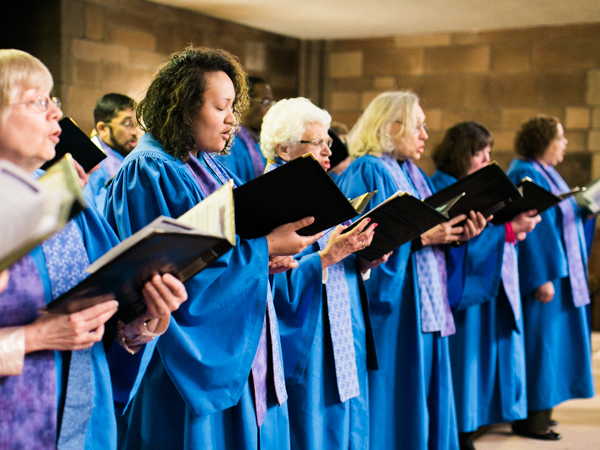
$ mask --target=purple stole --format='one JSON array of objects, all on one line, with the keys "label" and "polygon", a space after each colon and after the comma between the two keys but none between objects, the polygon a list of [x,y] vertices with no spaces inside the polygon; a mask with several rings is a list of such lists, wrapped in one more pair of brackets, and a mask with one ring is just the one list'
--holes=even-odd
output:
[{"label": "purple stole", "polygon": [[[261,427],[267,412],[267,377],[269,356],[272,362],[273,382],[278,403],[280,406],[288,399],[279,348],[280,342],[276,313],[273,302],[270,283],[269,282],[267,296],[267,307],[258,348],[251,368],[253,390],[255,401],[255,409],[258,427]],[[191,154],[186,164],[205,196],[209,195],[221,186],[229,181],[230,177],[226,171],[218,164],[210,154],[199,152],[198,159]],[[208,167],[203,166],[200,162],[201,157]],[[270,339],[267,339],[267,330],[270,334]],[[269,355],[268,342],[271,342]]]},{"label": "purple stole", "polygon": [[247,148],[250,156],[252,165],[254,170],[254,178],[256,178],[263,174],[264,168],[265,170],[265,165],[261,156],[261,152],[259,147],[256,143],[247,129],[242,126],[240,126],[236,136],[240,138]]},{"label": "purple stole", "polygon": [[[53,351],[41,351],[26,354],[22,375],[0,377],[0,448],[17,448],[54,449],[56,445],[56,424],[57,410],[56,377]],[[10,280],[6,291],[0,294],[0,327],[6,327],[30,324],[38,318],[38,309],[46,305],[43,285],[32,257],[27,255],[10,269]]]},{"label": "purple stole", "polygon": [[[586,276],[586,269],[581,251],[580,236],[575,215],[575,204],[573,199],[568,199],[559,203],[559,207],[562,213],[563,235],[569,271],[569,275],[574,305],[576,307],[584,306],[590,303],[590,299]],[[536,160],[529,159],[535,168],[546,180],[550,186],[552,193],[556,195],[569,191],[569,187],[555,169],[550,166],[545,167]]]},{"label": "purple stole", "polygon": [[[433,332],[440,331],[442,337],[451,335],[455,333],[455,325],[448,300],[447,287],[447,277],[445,256],[443,250],[438,246],[426,246],[414,253],[416,264],[421,315],[421,326],[422,332]],[[403,190],[420,199],[429,197],[432,193],[422,174],[416,165],[409,160],[404,161],[401,168],[400,163],[388,155],[383,155],[380,159],[388,170],[399,189]]]},{"label": "purple stole", "polygon": [[508,242],[504,242],[503,256],[501,270],[501,278],[507,298],[511,306],[517,327],[518,329],[522,311],[521,304],[521,299],[519,286],[518,267],[517,255],[515,246],[512,242]]},{"label": "purple stole", "polygon": [[[101,162],[109,174],[110,177],[113,177],[118,171],[122,164],[122,160],[116,157],[117,152],[102,140],[99,136],[94,136],[102,149],[107,154],[107,158]],[[92,141],[95,142],[93,138]]]}]

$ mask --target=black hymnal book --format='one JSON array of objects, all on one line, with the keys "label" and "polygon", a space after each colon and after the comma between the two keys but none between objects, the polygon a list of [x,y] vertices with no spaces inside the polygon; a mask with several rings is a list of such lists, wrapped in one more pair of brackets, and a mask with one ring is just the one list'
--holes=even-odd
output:
[{"label": "black hymnal book", "polygon": [[558,205],[561,201],[582,191],[580,188],[576,188],[571,191],[561,194],[557,196],[533,182],[530,178],[526,177],[516,185],[523,197],[511,203],[510,203],[495,214],[492,223],[497,224],[501,224],[508,222],[521,213],[531,210],[536,209],[539,214],[554,206]]},{"label": "black hymnal book", "polygon": [[369,261],[374,261],[389,252],[414,239],[439,224],[448,220],[446,212],[457,199],[453,199],[446,205],[437,210],[428,205],[424,202],[406,192],[399,191],[388,199],[359,218],[353,224],[342,232],[346,233],[355,228],[361,220],[368,217],[372,219],[371,223],[379,224],[375,231],[371,245],[362,250],[355,252],[355,254]]},{"label": "black hymnal book", "polygon": [[511,202],[521,198],[520,192],[504,172],[496,163],[492,162],[487,166],[459,180],[455,183],[437,192],[423,201],[434,208],[440,207],[459,195],[464,194],[464,197],[449,210],[449,219],[462,214],[467,214],[471,211],[480,212],[486,217],[495,213]]},{"label": "black hymnal book", "polygon": [[94,144],[91,140],[76,124],[70,117],[64,117],[58,122],[62,130],[59,142],[55,147],[56,153],[55,157],[51,160],[45,163],[41,168],[45,170],[55,163],[67,153],[70,153],[73,157],[83,168],[86,173],[107,157],[103,150]]},{"label": "black hymnal book", "polygon": [[86,269],[90,274],[87,278],[52,302],[44,309],[49,312],[67,314],[82,310],[104,301],[115,299],[119,302],[118,317],[127,323],[142,314],[146,307],[142,297],[142,286],[156,274],[171,273],[184,283],[232,248],[236,243],[233,216],[232,185],[228,183],[178,219],[161,216],[109,251]]},{"label": "black hymnal book", "polygon": [[306,154],[233,190],[235,209],[236,232],[241,238],[250,239],[265,236],[278,226],[311,216],[315,218],[313,224],[299,230],[298,234],[306,236],[315,234],[353,218],[360,214],[374,193],[366,194],[353,200],[348,200],[311,153]]}]

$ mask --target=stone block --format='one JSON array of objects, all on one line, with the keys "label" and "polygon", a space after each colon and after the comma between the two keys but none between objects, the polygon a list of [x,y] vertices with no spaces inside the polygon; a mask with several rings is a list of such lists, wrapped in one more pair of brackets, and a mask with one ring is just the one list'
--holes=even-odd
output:
[{"label": "stone block", "polygon": [[85,28],[86,18],[85,12],[86,10],[85,5],[82,1],[64,0],[61,9],[61,34],[64,36],[79,38],[83,38],[85,35]]},{"label": "stone block", "polygon": [[79,39],[73,39],[71,42],[71,56],[78,59],[90,61],[96,61],[122,63],[129,61],[129,49],[125,46],[100,42],[95,42]]},{"label": "stone block", "polygon": [[591,165],[592,161],[591,154],[584,152],[570,152],[567,150],[563,162],[556,167],[557,170],[569,186],[585,186],[591,179]]},{"label": "stone block", "polygon": [[298,65],[299,61],[298,56],[298,51],[295,49],[272,47],[274,46],[266,46],[266,71],[270,74],[282,76],[297,76],[298,72]]},{"label": "stone block", "polygon": [[360,51],[354,51],[350,52],[341,52],[331,53],[329,56],[329,69],[328,73],[331,78],[348,78],[359,77],[363,75],[363,53]]},{"label": "stone block", "polygon": [[586,100],[587,104],[592,105],[600,105],[600,70],[596,69],[588,71],[587,76],[587,87]]},{"label": "stone block", "polygon": [[332,90],[341,91],[360,91],[367,90],[372,88],[374,84],[372,78],[368,77],[364,77],[362,78],[342,78],[332,79]]},{"label": "stone block", "polygon": [[[105,8],[103,16],[104,24],[109,27],[126,29],[134,31],[138,31],[150,34],[154,34],[156,31],[156,24],[165,22],[165,18],[159,15],[152,17],[144,14],[142,10],[132,11],[121,8]],[[155,6],[148,2],[143,2],[148,6]]]},{"label": "stone block", "polygon": [[391,48],[389,49],[372,49],[365,51],[365,59],[364,74],[370,76],[383,76],[407,74],[422,74],[424,69],[424,53],[423,49],[415,48]]},{"label": "stone block", "polygon": [[103,36],[103,19],[104,9],[98,6],[88,3],[86,7],[85,16],[85,25],[86,29],[85,36],[90,39],[95,40],[102,40]]},{"label": "stone block", "polygon": [[481,32],[481,41],[486,43],[508,41],[537,41],[545,39],[548,33],[548,27],[534,27],[530,28],[495,30]]},{"label": "stone block", "polygon": [[352,112],[359,111],[360,107],[360,97],[358,93],[354,92],[333,92],[331,95],[331,110],[338,112]]},{"label": "stone block", "polygon": [[[514,152],[514,140],[516,135],[516,131],[493,131],[492,135],[494,139],[494,152],[498,151],[499,152],[503,151],[506,152]],[[495,155],[493,155],[491,159],[495,159]]]},{"label": "stone block", "polygon": [[154,35],[144,32],[126,29],[107,27],[105,31],[105,40],[110,43],[118,44],[132,48],[136,48],[145,50],[154,51],[156,47],[156,39]]},{"label": "stone block", "polygon": [[591,151],[596,152],[600,152],[600,130],[593,130],[589,132],[588,137],[588,150]]},{"label": "stone block", "polygon": [[451,34],[451,44],[456,45],[466,45],[479,44],[481,41],[481,32],[459,32]]},{"label": "stone block", "polygon": [[591,162],[592,160],[591,169],[591,179],[595,179],[600,177],[600,153],[594,153],[592,154],[591,155]]},{"label": "stone block", "polygon": [[378,96],[381,92],[377,91],[364,91],[366,92],[362,92],[361,97],[360,108],[361,106],[361,111],[364,111],[369,105],[374,98]]},{"label": "stone block", "polygon": [[510,150],[501,150],[496,148],[496,145],[494,145],[491,155],[491,160],[496,162],[506,173],[510,164],[517,156],[512,149]]},{"label": "stone block", "polygon": [[105,89],[100,89],[91,87],[69,86],[66,90],[66,94],[63,99],[63,111],[65,115],[74,119],[78,124],[87,123],[93,120],[93,109],[96,102],[100,97],[106,93]]},{"label": "stone block", "polygon": [[583,152],[587,151],[588,147],[588,131],[570,131],[565,131],[565,136],[568,140],[568,144],[567,151],[572,151]]},{"label": "stone block", "polygon": [[331,114],[333,121],[341,122],[347,125],[351,129],[354,125],[360,116],[360,114],[358,113],[336,112],[332,112]]},{"label": "stone block", "polygon": [[562,26],[557,26],[549,27],[547,31],[547,36],[550,38],[585,38],[600,37],[600,23],[581,23],[583,24],[578,24]]},{"label": "stone block", "polygon": [[594,107],[592,113],[592,122],[591,124],[592,128],[600,128],[600,107]]},{"label": "stone block", "polygon": [[425,49],[425,72],[430,74],[463,72],[478,73],[488,72],[490,65],[490,51],[489,46],[450,46],[452,47],[432,48]]},{"label": "stone block", "polygon": [[516,42],[512,42],[496,44],[491,46],[491,64],[492,70],[502,72],[520,72],[530,70],[531,66],[531,43],[518,41]]},{"label": "stone block", "polygon": [[588,129],[590,126],[590,112],[589,108],[581,107],[567,107],[566,110],[565,129]]},{"label": "stone block", "polygon": [[100,63],[80,60],[74,60],[72,65],[73,69],[73,75],[72,80],[74,84],[78,85],[98,87],[100,83]]},{"label": "stone block", "polygon": [[452,40],[450,33],[442,33],[440,34],[412,35],[396,36],[394,39],[394,43],[396,47],[437,47],[450,45]]},{"label": "stone block", "polygon": [[466,82],[465,105],[470,107],[493,106],[522,106],[535,105],[539,104],[540,94],[540,83],[537,76],[532,73],[524,73],[522,74],[492,74],[488,76],[476,75],[472,75],[468,76]]},{"label": "stone block", "polygon": [[520,128],[523,123],[538,114],[546,114],[551,116],[558,117],[562,122],[563,118],[562,109],[558,108],[540,107],[536,107],[534,108],[503,108],[501,114],[501,127],[504,129],[516,130]]},{"label": "stone block", "polygon": [[167,62],[169,55],[152,51],[130,49],[130,63],[132,67],[139,68],[154,70],[158,70],[161,66]]},{"label": "stone block", "polygon": [[342,39],[333,41],[332,47],[333,45],[332,51],[337,52],[344,52],[376,48],[394,47],[395,42],[393,37],[386,37],[384,38],[356,39]]},{"label": "stone block", "polygon": [[412,90],[420,97],[421,103],[424,108],[442,107],[448,107],[462,105],[463,101],[463,77],[460,75],[430,75],[421,77],[409,79],[403,78],[401,84],[399,79],[399,87],[403,89],[407,88]]},{"label": "stone block", "polygon": [[438,108],[427,108],[423,110],[425,111],[427,127],[428,132],[431,130],[442,130],[442,109]]},{"label": "stone block", "polygon": [[376,89],[387,89],[391,90],[396,89],[396,81],[395,77],[391,76],[381,76],[379,77],[375,77],[373,81],[373,87]]},{"label": "stone block", "polygon": [[543,100],[545,104],[560,105],[585,105],[586,85],[586,73],[582,70],[563,70],[561,71],[544,73],[542,76],[543,96]]},{"label": "stone block", "polygon": [[600,39],[593,39],[544,40],[533,43],[532,59],[534,68],[547,69],[584,68],[591,68],[600,66]]},{"label": "stone block", "polygon": [[260,42],[246,42],[245,47],[245,56],[243,64],[245,69],[246,70],[251,73],[254,72],[262,72],[266,70],[266,49],[264,44]]},{"label": "stone block", "polygon": [[443,116],[442,127],[445,130],[461,122],[470,121],[474,121],[480,123],[490,130],[500,128],[501,120],[500,110],[496,108],[458,108],[460,109],[450,108],[444,110]]}]

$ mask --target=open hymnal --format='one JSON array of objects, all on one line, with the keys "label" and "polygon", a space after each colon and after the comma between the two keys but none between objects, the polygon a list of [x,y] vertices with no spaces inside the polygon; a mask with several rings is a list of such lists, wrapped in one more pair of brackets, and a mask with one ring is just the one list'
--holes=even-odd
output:
[{"label": "open hymnal", "polygon": [[587,185],[585,189],[581,192],[576,195],[576,200],[579,205],[584,207],[588,209],[592,214],[596,214],[600,213],[600,177]]},{"label": "open hymnal", "polygon": [[56,231],[66,224],[73,214],[81,209],[85,204],[75,168],[69,154],[37,180],[16,166],[4,160],[0,162],[0,271],[11,266]]},{"label": "open hymnal", "polygon": [[539,215],[548,209],[557,205],[563,200],[570,197],[578,194],[585,190],[577,187],[570,191],[557,195],[543,188],[531,180],[529,177],[525,177],[516,185],[523,197],[508,204],[494,215],[492,223],[497,224],[502,224],[510,221],[518,215],[522,213],[535,209]]},{"label": "open hymnal", "polygon": [[171,273],[183,282],[187,281],[236,245],[232,183],[229,182],[177,219],[161,216],[116,246],[88,267],[85,271],[91,274],[80,283],[49,304],[45,309],[54,313],[69,313],[76,312],[107,300],[116,299],[119,303],[118,317],[127,323],[144,312],[145,306],[142,297],[142,286],[156,274]]},{"label": "open hymnal", "polygon": [[315,234],[353,218],[361,213],[375,193],[367,193],[353,200],[348,200],[335,183],[310,153],[298,158],[235,189],[234,194],[237,234],[243,238],[250,239],[265,236],[278,226],[312,216],[315,220],[312,224],[298,231],[298,234],[306,236]]},{"label": "open hymnal", "polygon": [[419,199],[404,191],[399,191],[386,200],[356,220],[353,224],[342,232],[346,233],[355,228],[361,220],[368,217],[378,225],[370,246],[354,253],[367,260],[372,261],[399,247],[405,243],[411,241],[430,229],[448,220],[448,210],[464,195],[460,194],[447,203],[437,208],[433,208]]}]

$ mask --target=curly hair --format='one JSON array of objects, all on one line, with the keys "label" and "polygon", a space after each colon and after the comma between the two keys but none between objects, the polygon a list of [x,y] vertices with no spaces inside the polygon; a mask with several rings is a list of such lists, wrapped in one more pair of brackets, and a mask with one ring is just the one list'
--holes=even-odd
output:
[{"label": "curly hair", "polygon": [[523,124],[517,134],[515,140],[515,149],[516,153],[526,158],[538,158],[542,156],[548,148],[553,140],[558,136],[558,125],[560,122],[558,118],[546,115],[537,115]]},{"label": "curly hair", "polygon": [[487,129],[482,125],[473,121],[467,121],[455,125],[447,130],[442,140],[435,148],[433,152],[433,159],[437,169],[442,170],[457,179],[460,179],[467,175],[471,166],[471,158],[478,152],[493,144],[493,138]]},{"label": "curly hair", "polygon": [[[202,107],[207,86],[206,73],[223,72],[227,74],[233,83],[236,95],[233,104],[233,111],[238,125],[243,112],[249,105],[247,76],[238,59],[224,50],[201,47],[196,48],[191,45],[183,51],[172,55],[166,65],[161,68],[151,83],[144,98],[138,105],[136,110],[137,120],[141,129],[151,134],[164,148],[168,153],[185,162],[189,157],[189,153],[195,146],[192,129],[194,116]],[[231,133],[223,152],[226,152],[231,146],[235,129]]]}]

